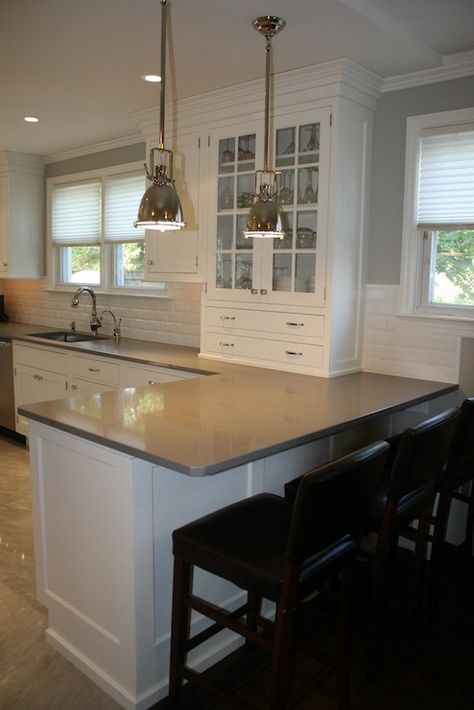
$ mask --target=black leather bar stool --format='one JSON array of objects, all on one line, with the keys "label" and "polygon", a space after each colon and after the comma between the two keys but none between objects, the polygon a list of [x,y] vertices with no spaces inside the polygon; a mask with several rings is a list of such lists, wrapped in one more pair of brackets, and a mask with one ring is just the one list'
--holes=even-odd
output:
[{"label": "black leather bar stool", "polygon": [[[169,699],[171,707],[178,707],[183,679],[203,686],[232,708],[253,707],[213,684],[186,664],[187,652],[223,629],[228,628],[244,637],[247,644],[255,644],[268,652],[271,663],[270,704],[257,706],[280,710],[290,705],[290,673],[295,655],[296,629],[300,601],[320,584],[339,576],[341,587],[339,618],[339,649],[324,675],[337,670],[339,709],[349,708],[350,610],[351,589],[358,535],[367,522],[375,490],[383,471],[389,447],[384,441],[372,445],[308,473],[302,477],[294,507],[276,495],[261,494],[236,503],[180,528],[173,533],[173,552],[175,556]],[[195,595],[192,591],[192,573],[194,565],[230,581],[247,592],[247,603],[231,613]],[[211,618],[215,622],[204,631],[189,638],[191,609]],[[276,603],[275,619],[271,622],[260,615],[262,597]],[[292,705],[306,695],[314,686],[317,678],[291,698]]]},{"label": "black leather bar stool", "polygon": [[[467,516],[464,540],[461,546],[465,548],[469,558],[472,554],[474,526],[474,396],[465,399],[461,406],[459,414],[447,459],[436,485],[438,500],[433,509],[430,521],[434,531],[426,537],[432,543],[429,584],[429,610],[433,616],[438,611],[440,581],[444,555],[446,534],[451,505],[453,500],[459,500],[467,505]],[[416,532],[413,528],[404,528],[401,533],[402,537],[414,539]],[[470,483],[470,492],[458,490]]]},{"label": "black leather bar stool", "polygon": [[418,519],[415,541],[413,594],[414,602],[412,609],[415,620],[421,620],[424,614],[423,599],[423,587],[427,537],[435,488],[448,455],[459,411],[456,407],[451,409],[403,432],[398,443],[390,470],[379,491],[373,507],[371,531],[377,533],[377,542],[373,562],[368,630],[368,679],[375,679],[378,674],[378,644],[384,599],[387,568],[390,555],[397,541],[399,532],[411,521]]}]

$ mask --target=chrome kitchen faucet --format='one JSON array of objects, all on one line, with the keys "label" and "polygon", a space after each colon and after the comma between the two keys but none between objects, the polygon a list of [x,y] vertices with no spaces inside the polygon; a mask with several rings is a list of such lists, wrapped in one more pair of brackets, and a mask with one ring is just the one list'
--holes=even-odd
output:
[{"label": "chrome kitchen faucet", "polygon": [[90,330],[93,335],[97,335],[98,330],[101,326],[101,321],[98,316],[97,311],[96,296],[92,288],[88,287],[81,287],[76,290],[73,296],[71,303],[72,308],[76,308],[79,304],[80,296],[84,293],[88,293],[92,300],[92,309],[90,321]]}]

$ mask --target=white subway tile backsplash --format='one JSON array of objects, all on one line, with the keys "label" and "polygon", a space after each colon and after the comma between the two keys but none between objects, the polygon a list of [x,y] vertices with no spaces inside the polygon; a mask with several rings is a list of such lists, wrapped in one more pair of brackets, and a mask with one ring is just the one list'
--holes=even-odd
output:
[{"label": "white subway tile backsplash", "polygon": [[366,289],[363,362],[363,370],[447,382],[457,382],[459,377],[459,352],[461,335],[465,333],[465,326],[457,333],[455,328],[451,328],[444,333],[440,331],[441,327],[438,321],[411,320],[398,318],[399,298],[399,286],[385,286],[367,284]]},{"label": "white subway tile backsplash", "polygon": [[[151,298],[135,296],[97,294],[97,304],[99,309],[111,308],[116,316],[122,318],[122,333],[125,337],[199,347],[201,285],[192,283],[178,284],[169,283],[167,290],[167,298]],[[5,296],[5,309],[12,321],[65,328],[74,320],[78,330],[89,330],[90,304],[85,301],[76,310],[71,307],[71,293],[49,291],[47,282],[40,280],[2,280],[1,291]],[[112,335],[112,323],[109,319],[104,321],[103,332]]]}]

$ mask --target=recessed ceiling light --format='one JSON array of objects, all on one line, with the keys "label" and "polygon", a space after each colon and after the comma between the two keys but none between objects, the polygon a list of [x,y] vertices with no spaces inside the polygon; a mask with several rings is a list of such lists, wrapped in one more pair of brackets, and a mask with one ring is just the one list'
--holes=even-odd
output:
[{"label": "recessed ceiling light", "polygon": [[148,82],[152,82],[154,83],[161,82],[161,76],[152,74],[147,74],[142,76],[142,79]]},{"label": "recessed ceiling light", "polygon": [[38,121],[40,120],[38,117],[32,116],[25,116],[24,119],[25,122],[34,123],[40,122]]}]

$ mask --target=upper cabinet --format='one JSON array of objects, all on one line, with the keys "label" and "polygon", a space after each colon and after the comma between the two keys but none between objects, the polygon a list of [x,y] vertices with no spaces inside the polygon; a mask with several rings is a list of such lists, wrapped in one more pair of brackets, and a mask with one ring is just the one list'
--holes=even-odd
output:
[{"label": "upper cabinet", "polygon": [[28,155],[6,151],[0,154],[0,278],[32,278],[44,276],[43,240],[43,160],[37,156]]},{"label": "upper cabinet", "polygon": [[211,164],[209,214],[213,214],[213,222],[208,226],[210,242],[207,287],[207,299],[240,301],[247,303],[287,304],[307,306],[323,305],[324,300],[327,223],[330,109],[326,108],[317,111],[298,113],[276,120],[273,139],[273,164],[278,171],[279,205],[285,234],[284,239],[245,239],[244,232],[248,212],[253,200],[255,170],[262,165],[262,127],[242,125],[231,131],[228,127],[210,132]]},{"label": "upper cabinet", "polygon": [[[167,143],[173,151],[174,163],[174,178],[177,191],[180,198],[187,227],[181,231],[163,232],[148,230],[145,237],[145,278],[154,281],[198,281],[203,278],[199,268],[199,215],[200,157],[200,137],[198,132],[176,136]],[[156,141],[147,141],[147,156],[151,147],[155,145]]]},{"label": "upper cabinet", "polygon": [[[264,87],[262,79],[180,101],[171,113],[178,160],[182,156],[183,174],[176,170],[176,180],[189,229],[169,235],[150,235],[147,239],[147,268],[150,279],[204,281],[201,324],[201,356],[216,359],[323,376],[331,376],[355,371],[361,368],[362,295],[364,290],[372,120],[381,87],[381,78],[354,63],[343,59],[275,75],[270,127],[272,166],[278,171],[279,207],[283,219],[284,239],[245,239],[244,232],[248,210],[254,197],[254,171],[263,168],[263,139]],[[145,110],[135,116],[150,145],[155,143],[156,111]]]}]

